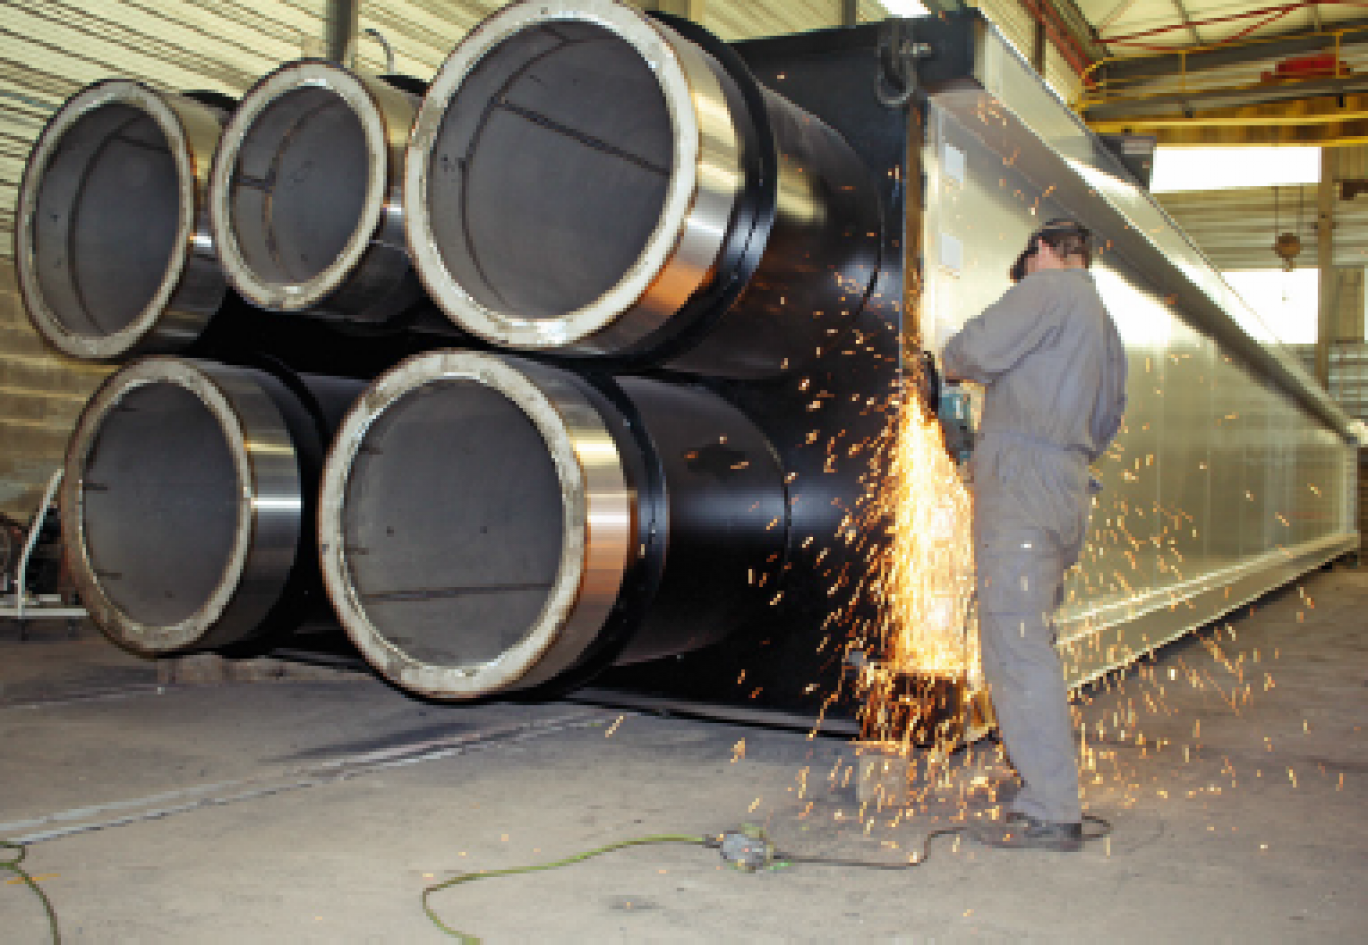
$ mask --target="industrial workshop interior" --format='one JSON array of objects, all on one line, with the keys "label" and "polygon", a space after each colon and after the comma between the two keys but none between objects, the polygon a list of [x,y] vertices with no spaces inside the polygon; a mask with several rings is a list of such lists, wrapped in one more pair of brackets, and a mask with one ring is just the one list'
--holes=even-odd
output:
[{"label": "industrial workshop interior", "polygon": [[1363,941],[1368,861],[1368,576],[1360,551],[1368,409],[1368,3],[1351,0],[594,0],[0,0],[0,942],[17,943]]}]

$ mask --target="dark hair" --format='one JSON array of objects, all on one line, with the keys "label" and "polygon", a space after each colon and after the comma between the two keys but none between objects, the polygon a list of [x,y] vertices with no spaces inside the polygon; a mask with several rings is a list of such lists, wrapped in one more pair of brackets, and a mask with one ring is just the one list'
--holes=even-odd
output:
[{"label": "dark hair", "polygon": [[1026,272],[1026,264],[1027,260],[1032,254],[1033,250],[1029,247],[1020,253],[1009,270],[1009,278],[1011,282],[1018,283],[1025,278]]},{"label": "dark hair", "polygon": [[1047,222],[1033,237],[1029,245],[1032,250],[1040,241],[1050,246],[1053,251],[1062,258],[1072,256],[1081,257],[1085,268],[1091,266],[1091,235],[1088,229],[1076,221],[1065,218],[1059,218]]}]

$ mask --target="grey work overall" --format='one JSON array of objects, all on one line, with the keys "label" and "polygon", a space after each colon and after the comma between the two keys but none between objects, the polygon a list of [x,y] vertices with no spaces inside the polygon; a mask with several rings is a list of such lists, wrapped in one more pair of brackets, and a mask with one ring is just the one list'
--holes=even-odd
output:
[{"label": "grey work overall", "polygon": [[1026,277],[947,342],[941,356],[946,375],[986,384],[986,398],[978,443],[971,461],[974,499],[974,538],[978,575],[979,617],[983,664],[1006,749],[1024,784],[1012,809],[1040,820],[1069,823],[1081,820],[1076,754],[1062,670],[1054,645],[1054,612],[1061,601],[1064,574],[1078,559],[1086,535],[1091,497],[1089,467],[1117,434],[1124,409],[1127,368],[1121,339],[1086,269],[1042,270]]}]

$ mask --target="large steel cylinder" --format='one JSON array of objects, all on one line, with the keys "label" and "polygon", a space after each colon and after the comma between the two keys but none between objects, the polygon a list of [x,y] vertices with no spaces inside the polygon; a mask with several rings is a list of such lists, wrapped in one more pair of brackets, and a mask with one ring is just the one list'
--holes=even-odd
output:
[{"label": "large steel cylinder", "polygon": [[205,201],[210,163],[226,113],[186,96],[156,91],[132,80],[108,80],[91,85],[70,98],[51,118],[34,145],[23,174],[17,203],[15,257],[20,296],[37,331],[61,352],[83,359],[112,360],[138,353],[181,350],[196,340],[224,301],[226,286],[209,238]]},{"label": "large steel cylinder", "polygon": [[352,72],[331,62],[307,60],[290,63],[265,76],[245,95],[226,126],[212,169],[209,199],[211,226],[229,282],[250,303],[275,312],[302,312],[369,325],[387,325],[400,318],[424,297],[408,262],[399,194],[403,149],[420,98],[383,79]]},{"label": "large steel cylinder", "polygon": [[443,351],[416,356],[377,379],[346,416],[330,451],[320,495],[319,536],[325,587],[348,635],[376,670],[406,690],[442,699],[468,699],[542,687],[570,689],[606,667],[699,649],[756,620],[774,598],[788,531],[785,486],[777,458],[762,434],[736,409],[705,389],[644,379],[592,380],[560,369],[491,354]]},{"label": "large steel cylinder", "polygon": [[739,57],[703,29],[676,21],[672,26],[616,0],[514,2],[486,19],[455,48],[432,83],[414,124],[404,172],[406,218],[411,256],[431,296],[457,325],[497,345],[743,378],[769,376],[810,358],[861,306],[879,266],[880,204],[870,172],[836,131],[757,83]]},{"label": "large steel cylinder", "polygon": [[289,630],[324,600],[319,583],[314,532],[316,491],[323,458],[333,428],[364,384],[357,381],[259,370],[170,357],[150,357],[130,363],[107,379],[84,408],[69,444],[61,500],[65,550],[78,591],[94,622],[116,643],[146,655],[167,655],[218,648]]}]

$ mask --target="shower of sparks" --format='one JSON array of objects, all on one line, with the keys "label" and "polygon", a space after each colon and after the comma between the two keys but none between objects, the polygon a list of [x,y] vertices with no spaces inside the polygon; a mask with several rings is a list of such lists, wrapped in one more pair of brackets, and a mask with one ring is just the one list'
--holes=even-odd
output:
[{"label": "shower of sparks", "polygon": [[945,449],[940,422],[928,414],[918,398],[909,398],[900,413],[890,468],[882,499],[893,525],[892,547],[883,564],[886,651],[891,670],[960,678],[974,670],[978,657],[966,633],[974,587],[974,564],[971,532],[972,502],[957,467]]},{"label": "shower of sparks", "polygon": [[[1265,552],[1290,556],[1299,545],[1342,527],[1343,472],[1318,468],[1314,477],[1266,475],[1246,459],[1246,442],[1262,442],[1269,428],[1260,403],[1246,403],[1247,382],[1228,353],[1176,346],[1153,356],[1132,353],[1128,422],[1092,470],[1106,488],[1092,500],[1091,531],[1079,566],[1068,575],[1059,622],[1065,676],[1092,681],[1070,694],[1085,811],[1115,812],[1150,804],[1202,806],[1256,783],[1286,790],[1346,790],[1344,772],[1282,765],[1271,738],[1261,750],[1263,769],[1212,749],[1224,723],[1253,723],[1252,703],[1278,695],[1267,654],[1238,643],[1239,627],[1216,620],[1254,615],[1237,586],[1198,586],[1206,575]],[[969,496],[944,448],[940,424],[923,409],[914,376],[901,389],[851,397],[862,417],[881,416],[883,433],[865,440],[832,419],[846,401],[826,390],[820,370],[796,382],[812,428],[799,436],[828,475],[860,467],[863,498],[854,506],[832,499],[841,517],[832,548],[820,534],[810,560],[821,570],[831,608],[817,652],[844,655],[846,672],[823,698],[817,729],[829,709],[852,697],[860,706],[862,736],[855,755],[799,774],[788,794],[806,830],[820,820],[898,850],[889,832],[915,824],[916,831],[1004,814],[999,792],[1016,782],[1002,745],[960,738],[964,751],[949,751],[958,733],[945,728],[914,749],[915,731],[934,696],[962,721],[966,694],[982,689],[972,597],[974,583]],[[905,790],[864,798],[870,753],[907,761]],[[1149,613],[1194,627],[1197,655],[1157,651],[1166,637],[1137,625]],[[1119,294],[1106,297],[1123,327],[1152,324],[1150,302]],[[1192,422],[1192,441],[1181,451],[1160,450],[1166,416]],[[1032,216],[1051,212],[1050,194],[1029,188],[1014,194]],[[851,354],[844,339],[833,337],[814,352],[817,360]],[[1004,159],[1003,197],[1017,186],[1015,153]],[[1295,620],[1309,620],[1315,603],[1298,587]],[[1190,413],[1175,391],[1196,391],[1207,405]],[[991,127],[1007,120],[986,100],[979,119]],[[966,281],[983,262],[970,258],[958,278]],[[903,310],[910,318],[922,300],[910,297]],[[885,359],[871,347],[862,349],[876,362]]]},{"label": "shower of sparks", "polygon": [[[1199,712],[1218,721],[1241,718],[1264,687],[1248,673],[1249,665],[1269,658],[1253,649],[1236,652],[1237,627],[1228,624],[1196,633],[1211,667],[1191,667],[1180,658],[1175,665],[1158,665],[1152,655],[1110,673],[1073,697],[1072,711],[1078,742],[1083,809],[1107,812],[1126,811],[1152,803],[1202,805],[1235,792],[1251,778],[1283,783],[1287,790],[1306,789],[1309,779],[1303,771],[1271,761],[1267,768],[1237,767],[1231,758],[1211,752],[1203,740],[1203,718],[1181,721],[1185,712]],[[909,778],[903,797],[880,797],[849,803],[860,763],[846,756],[820,772],[804,767],[790,791],[801,804],[793,815],[800,820],[825,816],[844,833],[878,840],[885,847],[896,849],[899,825],[917,832],[1003,814],[999,791],[1014,780],[1000,744],[978,743],[956,752],[908,752]],[[1346,777],[1321,765],[1315,778],[1320,790],[1344,791]],[[1303,721],[1296,729],[1304,736],[1312,726]],[[890,754],[888,745],[873,745],[870,749]],[[1273,752],[1272,737],[1265,737],[1265,752]],[[1238,834],[1240,826],[1222,827]]]},{"label": "shower of sparks", "polygon": [[957,739],[965,691],[978,688],[980,675],[972,603],[975,579],[971,531],[972,502],[957,465],[945,448],[941,425],[913,392],[890,411],[891,425],[884,439],[871,453],[867,496],[855,518],[864,526],[859,533],[883,533],[886,539],[867,549],[872,573],[865,578],[865,591],[876,609],[855,689],[864,702],[861,717],[864,739],[903,754],[917,741]]}]

